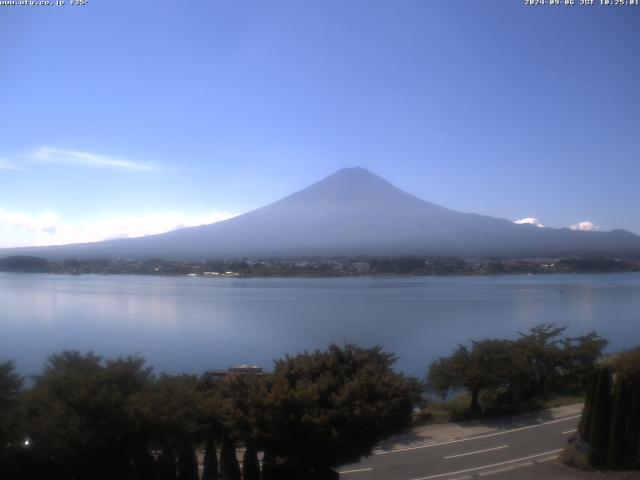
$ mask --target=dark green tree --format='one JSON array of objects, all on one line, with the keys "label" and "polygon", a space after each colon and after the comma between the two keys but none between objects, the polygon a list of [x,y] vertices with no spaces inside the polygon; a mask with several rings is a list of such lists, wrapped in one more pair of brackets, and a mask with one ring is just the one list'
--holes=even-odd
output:
[{"label": "dark green tree", "polygon": [[592,466],[601,469],[640,469],[640,347],[636,349],[619,354],[606,361],[593,375],[578,432],[580,438],[588,444],[587,457]]},{"label": "dark green tree", "polygon": [[596,395],[598,378],[597,371],[594,371],[591,375],[588,387],[582,414],[578,429],[578,432],[581,438],[585,439],[589,438],[593,412],[592,403]]},{"label": "dark green tree", "polygon": [[259,478],[259,467],[257,457],[259,441],[263,438],[259,423],[263,413],[264,398],[267,393],[266,384],[262,376],[250,375],[233,375],[218,384],[219,395],[218,400],[218,409],[221,415],[226,433],[232,432],[235,439],[246,447],[243,460],[243,476],[245,480]]},{"label": "dark green tree", "polygon": [[157,462],[157,474],[158,480],[177,480],[177,467],[175,459],[174,453],[168,449],[165,449],[160,455]]},{"label": "dark green tree", "polygon": [[602,356],[604,348],[608,345],[608,341],[600,336],[597,332],[593,331],[581,336],[572,338],[568,337],[562,340],[563,357],[559,363],[556,389],[566,391],[567,393],[580,394],[587,392],[589,380],[596,368],[598,362]]},{"label": "dark green tree", "polygon": [[45,258],[30,256],[11,256],[0,260],[0,270],[4,270],[22,272],[43,272],[48,269],[49,263]]},{"label": "dark green tree", "polygon": [[542,324],[530,329],[528,333],[519,332],[520,338],[517,342],[517,346],[529,372],[526,382],[521,387],[521,392],[526,400],[544,392],[547,384],[557,377],[560,368],[565,364],[566,356],[562,345],[563,341],[561,335],[567,330],[566,326],[559,327],[554,324]]},{"label": "dark green tree", "polygon": [[154,457],[148,451],[141,451],[134,455],[133,462],[133,478],[136,480],[156,480],[156,471],[157,465]]},{"label": "dark green tree", "polygon": [[150,383],[150,370],[144,367],[144,359],[137,357],[128,357],[104,362],[101,357],[90,353],[83,355],[78,352],[68,351],[49,357],[41,375],[35,378],[33,387],[26,397],[27,425],[34,462],[55,463],[55,467],[64,473],[66,477],[80,479],[103,479],[130,478],[133,474],[133,458],[144,450],[144,435],[132,413],[131,400]]},{"label": "dark green tree", "polygon": [[193,446],[188,444],[183,446],[180,450],[178,458],[178,480],[199,480],[196,454]]},{"label": "dark green tree", "polygon": [[220,476],[222,480],[241,480],[241,472],[236,453],[236,449],[233,441],[229,435],[225,433],[223,436],[221,454],[221,461]]},{"label": "dark green tree", "polygon": [[148,448],[162,452],[159,461],[161,465],[159,467],[163,476],[176,475],[177,467],[175,463],[176,458],[180,459],[180,466],[185,471],[184,475],[189,475],[189,463],[192,459],[192,453],[201,441],[201,427],[199,423],[201,416],[201,395],[198,389],[198,378],[192,375],[173,375],[163,374],[158,378],[147,388],[134,398],[133,405],[134,414],[146,435]]},{"label": "dark green tree", "polygon": [[273,374],[265,380],[266,393],[262,395],[257,424],[261,433],[260,442],[265,451],[264,479],[275,476],[274,469],[280,469],[282,478],[311,478],[315,475],[335,476],[331,469],[343,464],[357,461],[363,456],[371,454],[374,447],[383,439],[406,428],[410,423],[413,404],[417,397],[417,384],[392,371],[396,356],[382,351],[381,347],[366,349],[350,345],[342,347],[331,345],[327,350],[301,354],[276,361]]},{"label": "dark green tree", "polygon": [[9,463],[14,455],[20,453],[24,446],[23,444],[24,438],[20,438],[20,420],[18,417],[18,399],[22,389],[23,384],[23,380],[15,371],[15,365],[11,361],[0,364],[0,478],[9,478]]},{"label": "dark green tree", "polygon": [[603,469],[606,465],[606,456],[608,448],[610,427],[610,421],[612,413],[611,406],[611,397],[610,393],[611,385],[611,373],[610,369],[606,367],[602,367],[598,373],[595,394],[591,404],[592,412],[590,420],[589,437],[586,439],[589,444],[588,460],[592,465]]},{"label": "dark green tree", "polygon": [[249,442],[246,447],[243,457],[243,463],[242,476],[243,480],[260,480],[260,469],[258,459],[258,453],[255,444]]},{"label": "dark green tree", "polygon": [[609,438],[606,464],[611,467],[622,467],[625,462],[625,455],[627,435],[627,430],[629,407],[627,403],[630,399],[629,392],[630,386],[625,378],[618,378],[614,386],[613,399],[611,413]]},{"label": "dark green tree", "polygon": [[205,443],[204,466],[202,480],[219,480],[218,461],[215,442],[213,435],[209,434]]},{"label": "dark green tree", "polygon": [[486,389],[511,388],[515,378],[519,378],[523,375],[518,359],[514,356],[516,352],[513,341],[489,339],[481,341],[473,341],[470,349],[461,344],[450,357],[442,357],[432,364],[428,373],[427,384],[431,390],[443,396],[456,389],[467,389],[471,394],[471,400],[470,411],[478,414],[481,410],[479,398],[481,392]]}]

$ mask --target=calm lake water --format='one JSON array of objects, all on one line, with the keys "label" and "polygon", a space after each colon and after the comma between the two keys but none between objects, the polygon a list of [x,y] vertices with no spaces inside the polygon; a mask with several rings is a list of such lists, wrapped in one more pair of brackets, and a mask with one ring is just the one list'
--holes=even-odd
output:
[{"label": "calm lake water", "polygon": [[450,352],[459,342],[490,337],[507,338],[544,321],[570,325],[569,333],[579,335],[594,329],[611,340],[610,351],[640,344],[640,273],[613,274],[480,277],[372,277],[311,279],[237,279],[131,276],[77,276],[0,273],[0,361],[13,358],[22,374],[37,373],[48,354],[65,349],[91,350],[108,356],[141,353],[157,371],[201,373],[209,369],[249,363],[271,368],[273,359],[307,349],[324,348],[331,342],[356,342],[364,347],[379,344],[401,356],[396,368],[410,375],[424,376],[431,361]]}]

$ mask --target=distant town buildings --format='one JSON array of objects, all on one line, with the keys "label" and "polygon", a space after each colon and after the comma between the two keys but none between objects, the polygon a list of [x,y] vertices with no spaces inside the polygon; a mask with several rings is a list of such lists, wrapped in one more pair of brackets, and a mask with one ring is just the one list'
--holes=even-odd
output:
[{"label": "distant town buildings", "polygon": [[640,271],[640,256],[616,257],[521,258],[483,258],[427,257],[414,256],[386,257],[289,258],[248,259],[244,260],[193,260],[175,261],[156,259],[141,260],[135,259],[81,259],[51,260],[30,256],[12,256],[0,260],[0,271],[39,272],[76,275],[83,274],[99,274],[178,275],[196,277],[229,278],[263,277],[335,277],[369,275],[483,275],[597,272],[613,272]]}]

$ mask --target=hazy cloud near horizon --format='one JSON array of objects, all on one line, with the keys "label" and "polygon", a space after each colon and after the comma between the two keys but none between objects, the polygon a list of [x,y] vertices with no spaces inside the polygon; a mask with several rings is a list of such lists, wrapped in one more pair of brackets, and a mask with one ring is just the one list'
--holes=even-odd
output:
[{"label": "hazy cloud near horizon", "polygon": [[67,166],[102,168],[107,168],[131,171],[151,171],[159,168],[155,164],[99,154],[93,152],[63,149],[46,146],[41,146],[29,154],[28,158],[35,161]]},{"label": "hazy cloud near horizon", "polygon": [[0,209],[0,248],[55,245],[90,242],[120,238],[130,238],[166,232],[181,228],[213,223],[231,218],[238,214],[227,212],[213,212],[202,214],[187,214],[176,212],[151,212],[137,215],[109,217],[88,221],[69,222],[64,219],[56,212],[50,211],[34,214]]}]

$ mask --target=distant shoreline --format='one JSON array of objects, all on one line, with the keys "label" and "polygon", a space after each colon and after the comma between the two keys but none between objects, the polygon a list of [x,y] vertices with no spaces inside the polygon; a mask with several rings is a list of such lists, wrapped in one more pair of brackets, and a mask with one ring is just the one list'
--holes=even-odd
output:
[{"label": "distant shoreline", "polygon": [[30,256],[12,256],[0,260],[0,271],[76,275],[88,274],[107,275],[126,274],[160,276],[182,276],[220,278],[319,278],[369,276],[433,276],[437,277],[464,276],[527,275],[561,273],[607,273],[640,271],[640,258],[573,257],[557,258],[514,258],[510,259],[406,256],[392,257],[353,257],[283,259],[279,258],[244,260],[173,261],[158,259],[139,260],[129,259],[82,259],[52,260]]}]

